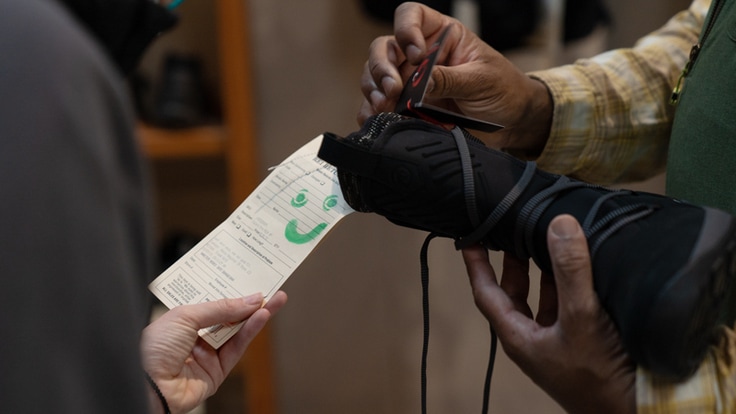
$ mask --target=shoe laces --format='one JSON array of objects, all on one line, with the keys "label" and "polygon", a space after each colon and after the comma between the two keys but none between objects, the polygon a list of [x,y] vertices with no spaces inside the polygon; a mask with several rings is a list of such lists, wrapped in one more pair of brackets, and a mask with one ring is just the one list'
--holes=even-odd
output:
[{"label": "shoe laces", "polygon": [[[634,203],[614,208],[601,217],[597,217],[604,203],[616,197],[633,194],[631,190],[605,188],[601,186],[570,179],[565,175],[560,177],[550,186],[536,194],[522,207],[517,217],[514,236],[515,256],[525,259],[536,256],[536,250],[533,243],[534,229],[548,207],[560,196],[572,190],[584,188],[605,190],[609,193],[600,196],[589,210],[581,225],[584,233],[590,244],[591,257],[595,256],[602,244],[619,229],[654,212],[658,207],[650,203]],[[468,235],[454,241],[457,250],[479,243],[490,233],[526,190],[536,171],[536,162],[527,161],[525,169],[520,178],[482,223],[479,222],[477,208],[474,195],[473,171],[466,139],[471,138],[478,139],[456,126],[452,131],[458,148],[463,175],[465,198],[468,215],[475,230]]]}]

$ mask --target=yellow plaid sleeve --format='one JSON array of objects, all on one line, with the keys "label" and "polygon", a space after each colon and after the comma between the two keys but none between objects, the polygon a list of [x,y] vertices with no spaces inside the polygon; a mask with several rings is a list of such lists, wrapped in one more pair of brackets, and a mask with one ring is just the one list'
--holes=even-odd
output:
[{"label": "yellow plaid sleeve", "polygon": [[637,410],[638,414],[717,414],[736,413],[736,334],[733,329],[725,328],[719,344],[713,347],[707,357],[694,375],[685,382],[674,384],[657,379],[641,368],[637,370],[636,388]]},{"label": "yellow plaid sleeve", "polygon": [[663,27],[639,40],[634,47],[610,51],[588,59],[581,59],[573,64],[528,74],[547,85],[554,102],[554,109],[551,134],[545,148],[537,162],[542,169],[602,184],[633,181],[647,178],[664,170],[674,108],[667,104],[673,87],[688,58],[690,48],[696,42],[711,0],[695,0],[689,8],[673,17]]}]

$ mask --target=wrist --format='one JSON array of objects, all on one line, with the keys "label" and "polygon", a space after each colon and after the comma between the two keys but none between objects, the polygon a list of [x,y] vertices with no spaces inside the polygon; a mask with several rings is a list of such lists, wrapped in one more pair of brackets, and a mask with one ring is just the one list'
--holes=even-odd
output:
[{"label": "wrist", "polygon": [[538,158],[544,149],[550,134],[553,116],[554,103],[550,92],[545,84],[541,81],[531,77],[527,77],[525,90],[527,90],[526,105],[521,111],[522,117],[516,128],[513,139],[509,140],[512,145],[504,149],[523,158],[530,159]]},{"label": "wrist", "polygon": [[528,101],[528,107],[526,113],[526,124],[528,129],[525,135],[525,150],[536,157],[543,151],[550,134],[553,116],[554,103],[550,92],[546,85],[541,81],[537,79],[529,77],[527,82],[530,86],[531,97]]},{"label": "wrist", "polygon": [[571,399],[566,400],[567,405],[561,402],[567,413],[576,414],[585,414],[593,412],[604,414],[636,414],[637,410],[636,397],[636,378],[635,369],[629,368],[609,375],[601,376],[601,372],[596,373],[588,378],[585,385],[580,384],[577,388],[587,390],[583,395],[577,393],[568,395]]}]

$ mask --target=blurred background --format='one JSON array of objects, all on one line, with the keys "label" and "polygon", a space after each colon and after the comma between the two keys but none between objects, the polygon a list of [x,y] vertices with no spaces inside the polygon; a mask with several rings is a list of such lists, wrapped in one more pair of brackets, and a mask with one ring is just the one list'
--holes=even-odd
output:
[{"label": "blurred background", "polygon": [[[274,412],[286,414],[361,413],[404,413],[420,411],[420,361],[422,345],[422,325],[419,250],[426,234],[392,225],[377,215],[353,214],[342,221],[282,287],[289,295],[289,304],[271,322],[264,351],[252,356],[269,369],[270,376],[254,378],[238,371],[202,410],[211,413],[243,413],[255,410],[242,400],[246,389],[272,392]],[[220,63],[224,54],[246,55],[251,69],[248,114],[243,114],[255,139],[247,146],[250,181],[257,183],[268,174],[267,167],[275,165],[312,138],[326,131],[345,135],[357,129],[356,114],[362,99],[358,83],[371,40],[392,30],[388,21],[369,11],[361,0],[245,0],[242,19],[247,31],[245,41],[251,50],[222,46],[217,30],[222,18],[215,8],[231,0],[187,0],[180,8],[181,24],[149,50],[133,82],[142,120],[174,141],[198,128],[218,127],[224,104]],[[474,306],[461,257],[448,240],[435,240],[429,248],[431,327],[428,368],[428,405],[430,413],[479,412],[490,343],[489,327]],[[170,260],[226,218],[233,208],[229,146],[222,150],[181,156],[149,153],[155,184],[162,262]],[[611,47],[628,46],[690,3],[686,0],[623,0],[602,2],[604,14],[588,12],[576,38],[566,41],[565,7],[562,0],[548,0],[533,30],[504,52],[525,71],[566,63]],[[511,363],[499,348],[490,396],[491,413],[557,413],[563,411]],[[479,6],[470,0],[453,2],[451,11],[472,27],[483,30]],[[662,176],[633,186],[651,191],[662,191]],[[167,113],[162,104],[180,98],[188,107]],[[253,385],[262,382],[273,385],[264,391]],[[493,254],[497,264],[502,256]]]}]

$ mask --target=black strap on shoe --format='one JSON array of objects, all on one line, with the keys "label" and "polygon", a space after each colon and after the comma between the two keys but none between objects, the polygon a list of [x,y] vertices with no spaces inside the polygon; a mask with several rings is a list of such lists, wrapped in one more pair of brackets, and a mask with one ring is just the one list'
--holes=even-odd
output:
[{"label": "black strap on shoe", "polygon": [[[640,203],[619,207],[609,212],[601,218],[597,218],[600,208],[607,201],[613,198],[632,193],[627,190],[613,190],[597,199],[581,224],[584,233],[589,242],[590,257],[594,257],[601,245],[615,232],[624,226],[648,215],[655,211],[656,207],[649,204]],[[538,193],[527,202],[518,215],[516,229],[525,229],[525,232],[517,232],[515,236],[515,249],[518,257],[532,257],[536,256],[533,240],[535,227],[549,205],[562,194],[580,188],[595,188],[599,186],[579,181],[574,181],[565,176],[560,176],[554,184]]]},{"label": "black strap on shoe", "polygon": [[455,248],[459,250],[477,243],[485,237],[490,232],[513,205],[529,184],[534,175],[536,168],[536,164],[530,161],[526,163],[526,167],[519,180],[496,207],[481,225],[476,227],[476,230],[464,237],[455,241]]},{"label": "black strap on shoe", "polygon": [[456,143],[461,163],[463,177],[464,193],[466,208],[470,220],[474,227],[478,226],[480,222],[480,217],[477,208],[475,185],[472,166],[472,160],[465,136],[460,128],[454,127],[451,131]]},{"label": "black strap on shoe", "polygon": [[[318,157],[323,160],[333,165],[341,165],[340,170],[345,171],[360,176],[373,176],[380,157],[376,154],[370,152],[363,148],[344,139],[340,139],[335,135],[331,133],[324,133],[322,142],[318,152]],[[344,161],[349,159],[349,163]]]},{"label": "black strap on shoe", "polygon": [[572,181],[567,176],[560,176],[554,184],[539,192],[526,203],[521,210],[517,218],[517,229],[527,229],[524,233],[517,231],[515,235],[515,249],[517,257],[524,258],[535,257],[534,246],[532,242],[534,226],[524,224],[528,222],[533,224],[537,223],[542,214],[560,193],[576,188],[586,186],[584,182]]}]

